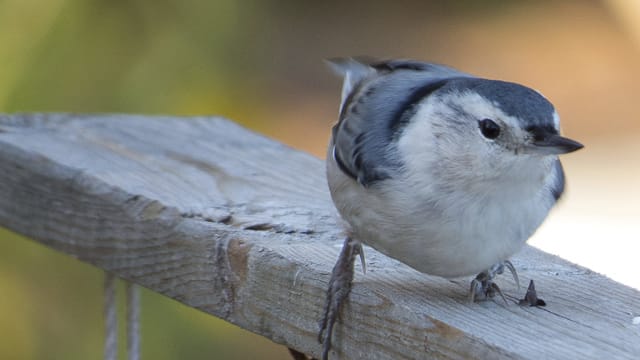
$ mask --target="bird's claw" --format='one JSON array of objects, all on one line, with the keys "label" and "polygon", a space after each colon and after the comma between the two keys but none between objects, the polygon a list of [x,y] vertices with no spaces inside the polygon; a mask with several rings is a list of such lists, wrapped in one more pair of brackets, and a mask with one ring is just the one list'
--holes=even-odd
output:
[{"label": "bird's claw", "polygon": [[341,308],[351,289],[354,272],[354,267],[355,257],[359,254],[363,270],[366,271],[363,249],[361,244],[348,237],[345,241],[337,262],[333,268],[328,288],[324,307],[323,316],[319,324],[320,328],[318,339],[322,346],[322,359],[327,360],[329,352],[331,348],[331,341],[333,329]]},{"label": "bird's claw", "polygon": [[517,289],[520,290],[520,285],[519,278],[517,274],[517,272],[514,266],[511,261],[507,260],[506,260],[501,264],[509,270],[516,284]]},{"label": "bird's claw", "polygon": [[506,298],[497,284],[493,280],[495,276],[503,273],[505,267],[510,271],[519,290],[519,279],[514,266],[508,259],[506,261],[495,264],[489,269],[478,274],[472,281],[470,287],[469,296],[471,302],[493,298],[497,294],[499,294],[506,304],[507,302]]},{"label": "bird's claw", "polygon": [[472,280],[470,288],[470,302],[474,302],[477,300],[483,300],[495,297],[496,293],[500,295],[506,304],[507,302],[506,298],[497,284],[491,280],[480,280],[476,278]]}]

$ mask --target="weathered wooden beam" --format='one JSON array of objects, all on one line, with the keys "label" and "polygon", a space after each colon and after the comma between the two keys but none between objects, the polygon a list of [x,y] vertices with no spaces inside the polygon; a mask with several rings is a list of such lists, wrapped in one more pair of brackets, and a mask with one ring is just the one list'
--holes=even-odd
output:
[{"label": "weathered wooden beam", "polygon": [[[186,118],[121,115],[78,115],[52,114],[0,116],[0,224],[105,270],[300,351],[318,356],[321,350],[316,335],[329,275],[343,238],[326,188],[323,161],[250,132],[231,122],[217,118]],[[505,305],[500,301],[469,304],[467,296],[469,278],[454,282],[424,275],[367,248],[368,273],[357,270],[353,291],[335,330],[333,358],[376,359],[427,358],[531,358],[578,359],[595,358],[637,359],[640,354],[640,327],[631,322],[640,312],[640,293],[576,265],[529,247],[513,260],[525,285],[532,278],[548,305],[542,308]],[[500,280],[504,291],[516,299],[525,295],[506,277]]]}]

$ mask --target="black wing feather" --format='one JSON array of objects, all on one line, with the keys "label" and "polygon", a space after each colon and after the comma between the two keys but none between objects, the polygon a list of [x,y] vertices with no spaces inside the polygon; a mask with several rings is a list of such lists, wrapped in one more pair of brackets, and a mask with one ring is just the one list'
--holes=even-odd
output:
[{"label": "black wing feather", "polygon": [[376,70],[374,76],[362,77],[359,82],[353,84],[351,93],[347,94],[341,109],[340,120],[333,129],[334,153],[335,160],[342,171],[366,187],[389,178],[402,165],[401,160],[390,155],[394,153],[389,148],[417,110],[417,105],[425,98],[445,85],[449,79],[470,76],[445,66],[408,60],[393,60],[384,62],[368,62],[362,65]]}]

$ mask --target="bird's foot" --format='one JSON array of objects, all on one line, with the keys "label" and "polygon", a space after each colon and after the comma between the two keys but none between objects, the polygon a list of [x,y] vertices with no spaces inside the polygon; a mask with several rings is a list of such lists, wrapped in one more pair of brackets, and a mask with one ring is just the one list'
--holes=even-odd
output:
[{"label": "bird's foot", "polygon": [[331,339],[334,325],[341,308],[351,289],[354,275],[354,267],[355,257],[359,254],[364,272],[365,266],[363,249],[361,243],[353,240],[347,236],[338,259],[332,271],[324,307],[323,316],[319,324],[320,328],[318,339],[323,346],[321,359],[328,360],[328,354],[331,348]]},{"label": "bird's foot", "polygon": [[519,279],[514,266],[508,259],[506,261],[495,264],[489,269],[478,274],[471,282],[469,294],[471,302],[493,298],[498,293],[507,304],[506,298],[497,284],[492,280],[498,275],[503,273],[505,268],[509,270],[513,277],[519,290]]}]

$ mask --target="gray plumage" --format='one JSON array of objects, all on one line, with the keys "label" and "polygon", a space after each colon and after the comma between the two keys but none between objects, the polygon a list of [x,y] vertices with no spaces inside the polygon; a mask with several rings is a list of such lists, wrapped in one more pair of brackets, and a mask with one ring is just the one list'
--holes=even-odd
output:
[{"label": "gray plumage", "polygon": [[534,134],[543,130],[558,133],[553,124],[554,107],[550,102],[534,90],[515,83],[477,78],[446,66],[409,60],[394,60],[386,62],[362,63],[350,58],[332,61],[333,68],[342,73],[351,72],[351,79],[345,79],[345,86],[352,86],[351,90],[342,101],[339,121],[333,128],[332,134],[335,145],[335,158],[342,170],[365,186],[369,186],[380,180],[388,179],[402,164],[387,148],[403,129],[415,112],[416,105],[429,96],[439,96],[449,92],[472,91],[494,103],[506,114],[522,121],[522,127]]},{"label": "gray plumage", "polygon": [[515,268],[508,260],[538,228],[564,191],[565,177],[558,155],[578,150],[582,145],[559,134],[559,118],[552,104],[537,91],[515,83],[479,78],[442,65],[406,60],[372,62],[353,59],[342,59],[329,62],[344,78],[338,123],[333,128],[327,155],[327,178],[333,201],[345,224],[348,237],[331,277],[320,335],[323,346],[323,359],[327,359],[331,344],[331,333],[341,305],[348,294],[353,276],[353,262],[358,254],[362,256],[365,244],[422,272],[448,278],[477,274],[471,285],[470,294],[471,301],[501,292],[492,279],[506,268],[515,275]]},{"label": "gray plumage", "polygon": [[424,90],[435,90],[442,79],[470,76],[445,66],[413,61],[392,61],[369,64],[359,62],[353,59],[342,59],[331,62],[335,70],[351,77],[345,80],[345,87],[349,89],[347,94],[343,88],[343,98],[340,108],[340,120],[334,127],[332,132],[336,147],[336,158],[343,171],[353,177],[364,186],[368,186],[377,181],[390,178],[390,172],[399,167],[398,160],[391,155],[386,147],[403,127],[402,125],[410,115],[410,107],[427,94]]}]

